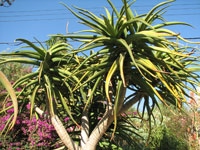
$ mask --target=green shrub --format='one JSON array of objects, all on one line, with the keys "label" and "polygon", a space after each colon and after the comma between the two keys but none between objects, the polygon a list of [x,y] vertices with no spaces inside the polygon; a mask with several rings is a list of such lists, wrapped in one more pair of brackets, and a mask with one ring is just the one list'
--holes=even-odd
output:
[{"label": "green shrub", "polygon": [[153,129],[152,132],[152,134],[149,143],[147,147],[147,150],[189,150],[189,148],[188,144],[185,140],[180,137],[177,137],[175,133],[170,130],[170,128],[168,128],[164,125],[162,125],[158,127]]},{"label": "green shrub", "polygon": [[[18,63],[8,63],[6,64],[1,64],[0,67],[0,71],[1,71],[5,74],[9,81],[11,81],[11,83],[15,82],[16,80],[25,75],[31,72],[32,72],[33,67],[32,66]],[[0,82],[0,91],[4,90],[4,88]]]}]

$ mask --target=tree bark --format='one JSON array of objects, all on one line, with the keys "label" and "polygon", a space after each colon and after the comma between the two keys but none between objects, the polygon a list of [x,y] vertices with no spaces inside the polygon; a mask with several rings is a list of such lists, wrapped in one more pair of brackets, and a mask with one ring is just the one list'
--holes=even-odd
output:
[{"label": "tree bark", "polygon": [[[58,134],[62,141],[69,150],[96,150],[96,147],[101,138],[106,131],[112,123],[114,120],[113,112],[113,108],[111,104],[108,104],[107,109],[104,115],[97,125],[89,137],[89,123],[87,115],[87,112],[83,112],[82,121],[81,141],[81,147],[78,146],[71,138],[64,127],[62,123],[56,115],[52,116],[51,119],[52,123],[54,126]],[[124,104],[118,112],[118,115],[128,110],[131,106],[137,102],[142,98],[142,94],[138,93],[136,96]],[[43,114],[43,111],[41,110],[37,107],[35,107],[35,109],[39,114]],[[124,91],[122,93],[122,97],[124,97],[123,95],[125,95],[125,89],[123,89]]]},{"label": "tree bark", "polygon": [[[95,150],[98,143],[101,138],[106,131],[112,123],[114,120],[113,112],[113,108],[112,105],[108,105],[108,108],[103,117],[97,125],[96,127],[91,134],[85,147],[82,147],[82,150]],[[142,96],[140,93],[123,105],[119,111],[118,110],[118,115],[119,115],[130,108],[132,105],[139,101],[142,97]],[[126,88],[124,88],[121,96],[124,97],[126,92]]]},{"label": "tree bark", "polygon": [[119,112],[119,114],[120,114],[128,110],[129,108],[140,100],[142,100],[140,99],[144,96],[140,93],[138,93],[138,95],[137,93],[135,97],[131,99],[123,105]]},{"label": "tree bark", "polygon": [[61,139],[62,141],[66,146],[69,150],[80,150],[80,148],[71,138],[67,132],[59,118],[58,119],[57,115],[55,115],[51,117],[51,120],[54,127],[57,133]]},{"label": "tree bark", "polygon": [[89,136],[89,125],[88,114],[87,110],[85,110],[82,115],[81,122],[82,120],[81,129],[81,136],[80,139],[81,137],[80,142],[81,147],[85,147],[86,143],[88,142]]},{"label": "tree bark", "polygon": [[85,147],[82,147],[82,150],[95,150],[98,143],[100,139],[106,131],[113,121],[113,117],[112,112],[113,114],[113,110],[112,106],[108,106],[108,109],[103,117],[92,132],[90,136],[89,137],[88,141]]}]

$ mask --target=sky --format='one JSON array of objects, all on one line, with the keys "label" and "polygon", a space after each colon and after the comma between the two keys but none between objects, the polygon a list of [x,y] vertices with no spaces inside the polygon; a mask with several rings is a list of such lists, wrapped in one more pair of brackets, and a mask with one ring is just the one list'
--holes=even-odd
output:
[{"label": "sky", "polygon": [[[48,35],[62,34],[66,34],[66,27],[68,23],[68,32],[74,32],[86,29],[84,26],[78,23],[79,20],[74,17],[60,2],[64,3],[70,7],[73,5],[77,6],[77,7],[86,9],[92,12],[97,15],[104,14],[104,7],[110,8],[106,0],[54,0],[15,0],[10,7],[0,7],[0,51],[12,51],[21,46],[23,46],[13,42],[18,38],[23,38],[34,42],[36,37],[40,41],[48,40],[49,36]],[[171,3],[171,5],[164,16],[168,21],[181,21],[186,22],[194,26],[194,28],[187,27],[183,26],[174,26],[170,29],[177,33],[181,33],[181,36],[188,38],[199,37],[199,39],[195,39],[192,41],[200,41],[200,0],[176,0],[175,2]],[[147,13],[152,7],[159,3],[165,0],[136,0],[132,7],[139,14]],[[121,0],[111,0],[117,8],[121,8],[122,4]],[[72,45],[77,46],[77,43],[73,42]]]}]

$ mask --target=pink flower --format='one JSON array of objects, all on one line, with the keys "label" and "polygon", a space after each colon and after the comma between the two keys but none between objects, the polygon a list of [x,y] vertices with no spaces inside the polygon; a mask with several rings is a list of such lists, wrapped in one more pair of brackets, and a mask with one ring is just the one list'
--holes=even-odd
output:
[{"label": "pink flower", "polygon": [[6,124],[2,124],[0,128],[0,131],[4,129],[5,125]]},{"label": "pink flower", "polygon": [[56,144],[56,148],[60,147],[58,146],[60,145]]},{"label": "pink flower", "polygon": [[66,117],[64,120],[66,123],[69,119],[69,117]]},{"label": "pink flower", "polygon": [[8,109],[7,112],[9,113],[13,113],[14,112],[14,108],[10,108],[12,109]]},{"label": "pink flower", "polygon": [[20,124],[20,120],[18,118],[16,121],[16,124]]},{"label": "pink flower", "polygon": [[12,115],[9,114],[3,119],[7,121],[10,117]]},{"label": "pink flower", "polygon": [[16,88],[16,92],[17,91],[19,92],[23,90],[20,88]]},{"label": "pink flower", "polygon": [[27,104],[26,108],[29,110],[31,107],[30,103],[28,104]]},{"label": "pink flower", "polygon": [[42,138],[43,134],[42,132],[41,132],[39,132],[39,136],[41,136]]},{"label": "pink flower", "polygon": [[22,130],[24,134],[26,134],[26,130],[23,126],[21,129]]},{"label": "pink flower", "polygon": [[[16,146],[20,146],[22,144],[20,142],[16,142],[15,144]],[[19,150],[21,149],[17,148],[16,150],[18,149]]]},{"label": "pink flower", "polygon": [[6,106],[7,107],[11,106],[13,104],[11,103],[7,103]]},{"label": "pink flower", "polygon": [[68,128],[67,131],[69,132],[74,131],[70,128]]},{"label": "pink flower", "polygon": [[37,123],[37,119],[34,117],[32,120],[33,123]]},{"label": "pink flower", "polygon": [[13,143],[9,143],[10,146],[13,146],[15,144]]},{"label": "pink flower", "polygon": [[67,129],[68,132],[72,132],[73,131],[75,127],[73,126]]},{"label": "pink flower", "polygon": [[42,143],[38,143],[37,146],[41,146],[45,145],[43,142]]},{"label": "pink flower", "polygon": [[121,114],[123,117],[127,115],[124,113]]},{"label": "pink flower", "polygon": [[29,120],[23,120],[22,123],[27,124],[29,124]]},{"label": "pink flower", "polygon": [[6,93],[6,90],[4,90],[0,92],[1,93]]},{"label": "pink flower", "polygon": [[132,112],[127,112],[128,115],[132,114]]},{"label": "pink flower", "polygon": [[34,145],[37,143],[34,141],[32,141],[31,144]]}]

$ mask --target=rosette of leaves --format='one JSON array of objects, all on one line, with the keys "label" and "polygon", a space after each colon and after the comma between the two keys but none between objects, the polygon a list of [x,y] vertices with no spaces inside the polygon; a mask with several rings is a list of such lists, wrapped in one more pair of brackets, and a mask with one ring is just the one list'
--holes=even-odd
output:
[{"label": "rosette of leaves", "polygon": [[[70,117],[73,123],[78,124],[71,115],[76,112],[76,117],[79,117],[78,109],[73,108],[78,104],[81,94],[75,95],[77,94],[72,95],[72,87],[78,83],[78,78],[71,75],[71,71],[77,67],[79,63],[78,57],[75,57],[74,54],[68,52],[72,52],[71,46],[61,39],[57,40],[51,38],[47,43],[48,45],[46,49],[40,42],[40,47],[24,39],[16,39],[28,45],[21,48],[21,49],[15,52],[10,53],[6,53],[0,54],[2,56],[0,64],[4,64],[9,62],[15,62],[27,64],[34,65],[37,70],[25,75],[20,78],[13,84],[13,89],[19,88],[19,87],[23,89],[17,93],[18,101],[19,105],[22,105],[30,103],[31,107],[30,112],[30,117],[32,117],[36,107],[40,107],[45,113],[46,109],[50,117],[55,118],[57,114],[60,118],[62,120],[66,115]],[[74,110],[72,113],[70,109]],[[69,76],[73,76],[70,79]],[[25,107],[19,107],[22,109]],[[19,111],[23,113],[23,110]]]}]

